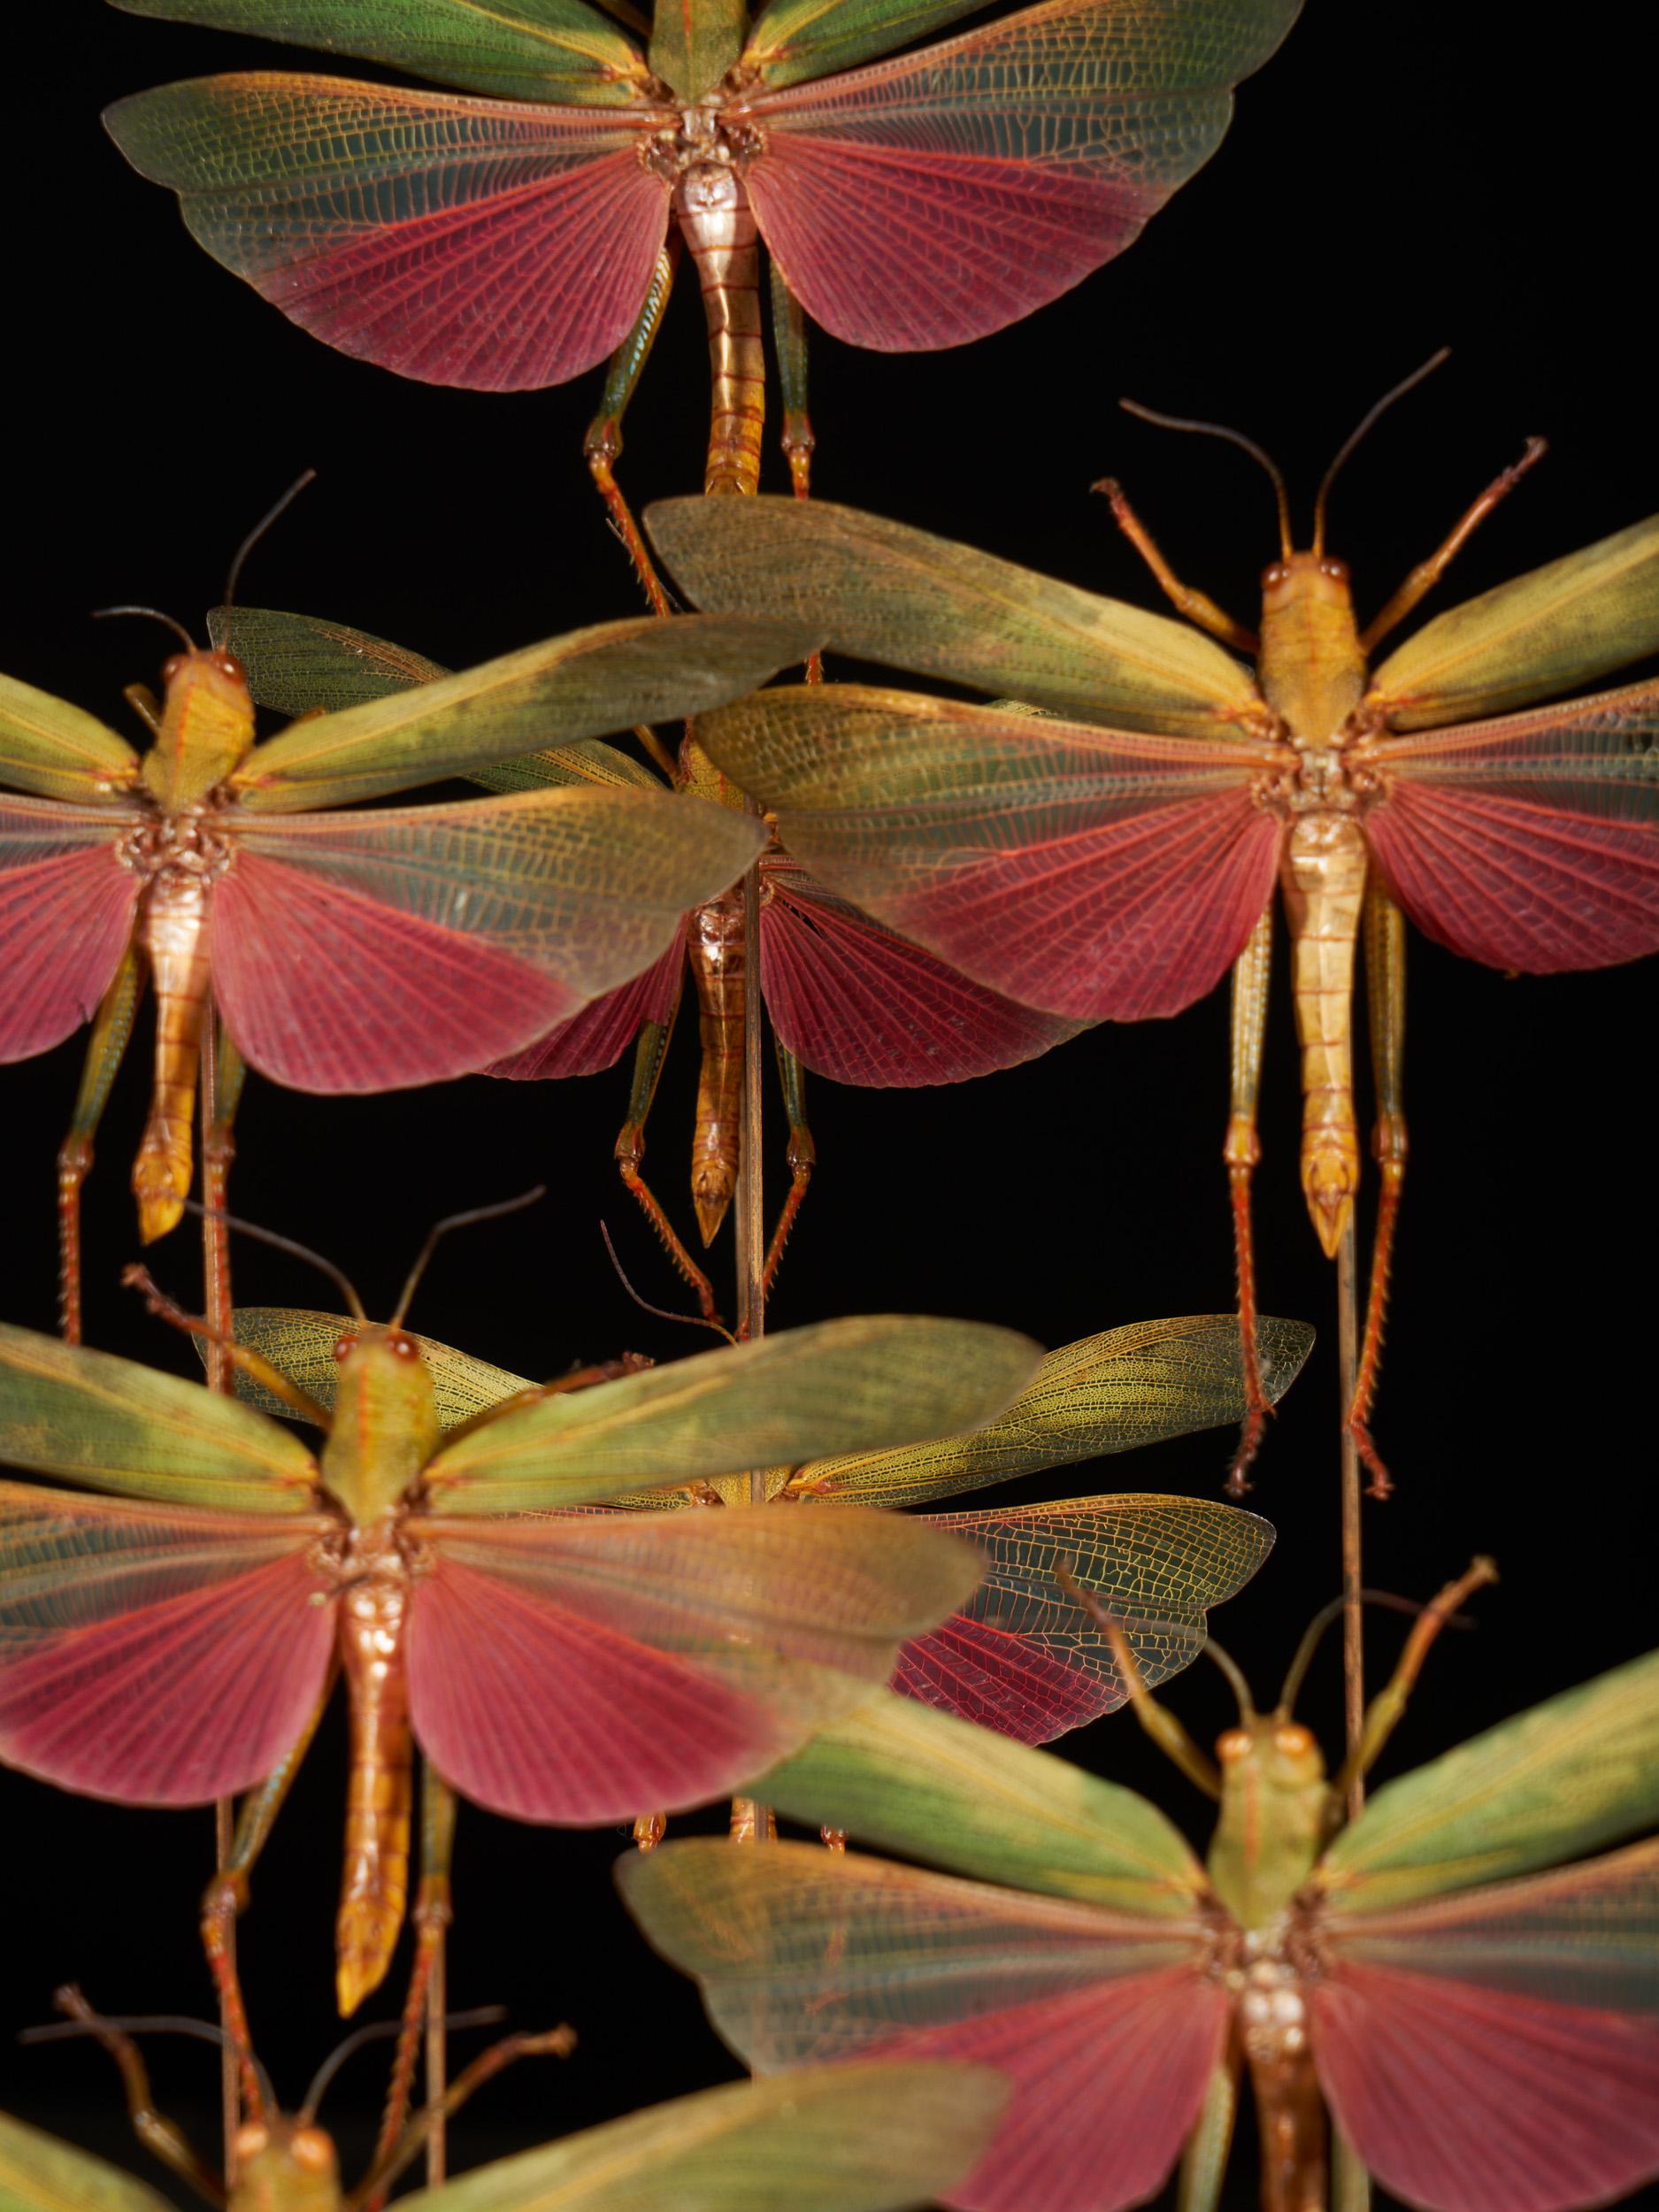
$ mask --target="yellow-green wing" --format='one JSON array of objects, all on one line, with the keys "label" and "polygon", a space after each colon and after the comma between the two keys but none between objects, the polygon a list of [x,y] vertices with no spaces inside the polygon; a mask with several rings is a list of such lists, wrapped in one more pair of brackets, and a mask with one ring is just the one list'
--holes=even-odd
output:
[{"label": "yellow-green wing", "polygon": [[476,1514],[562,1508],[601,1501],[628,1491],[802,1461],[818,1452],[962,1428],[995,1417],[1029,1379],[1040,1361],[1038,1348],[1014,1332],[983,1325],[915,1317],[865,1316],[826,1323],[705,1354],[504,1413],[438,1451],[426,1471],[433,1510]]},{"label": "yellow-green wing", "polygon": [[[1233,1316],[1198,1316],[1129,1325],[1059,1348],[1046,1357],[1035,1379],[1000,1419],[970,1434],[884,1452],[848,1455],[813,1462],[801,1471],[800,1482],[823,1494],[885,1506],[907,1506],[983,1487],[1017,1475],[1112,1454],[1241,1418],[1244,1402],[1238,1322]],[[1300,1323],[1263,1317],[1257,1325],[1257,1348],[1264,1387],[1276,1403],[1301,1370],[1314,1340],[1313,1329]]]},{"label": "yellow-green wing", "polygon": [[[348,1317],[306,1310],[237,1308],[234,1317],[235,1336],[325,1408],[333,1409],[339,1372],[335,1348],[355,1327]],[[414,1338],[431,1377],[440,1426],[446,1430],[532,1386],[528,1380],[473,1357],[445,1343],[422,1336]],[[236,1371],[236,1396],[267,1414],[291,1418],[293,1409],[249,1374]]]},{"label": "yellow-green wing", "polygon": [[1202,1870],[1181,1835],[1158,1809],[1138,1793],[1083,1772],[1056,1756],[885,1691],[848,1717],[820,1730],[801,1751],[755,1782],[753,1793],[795,1819],[843,1828],[854,1837],[977,1879],[1078,1900],[1122,1911],[1170,1917],[1189,1915],[1208,1887]]},{"label": "yellow-green wing", "polygon": [[1374,1793],[1359,1819],[1338,1837],[1317,1868],[1317,1881],[1343,1914],[1380,1910],[1464,1886],[1516,1877],[1594,1850],[1659,1821],[1659,1650],[1535,1706]]},{"label": "yellow-green wing", "polygon": [[317,1468],[311,1454],[294,1434],[251,1409],[192,1382],[19,1328],[0,1324],[0,1461],[115,1494],[257,1514],[300,1513],[311,1509]]},{"label": "yellow-green wing", "polygon": [[87,804],[119,798],[136,781],[140,772],[139,756],[125,741],[92,715],[37,687],[0,674],[0,783],[41,796]]},{"label": "yellow-green wing", "polygon": [[943,2062],[879,2061],[722,2086],[660,2106],[486,2167],[405,2200],[410,2212],[899,2212],[943,2196],[972,2168],[991,2137],[1006,2100],[1007,2084],[995,2070]]},{"label": "yellow-green wing", "polygon": [[803,626],[734,617],[682,617],[665,621],[648,617],[589,627],[521,649],[473,668],[299,724],[255,749],[230,782],[243,806],[267,811],[326,807],[478,771],[557,740],[565,741],[702,712],[742,696],[813,649],[819,634]]},{"label": "yellow-green wing", "polygon": [[709,94],[741,56],[747,26],[746,0],[657,0],[648,57],[651,68],[671,88],[679,102],[690,105]]},{"label": "yellow-green wing", "polygon": [[0,2113],[0,2212],[171,2212],[167,2201],[148,2185],[49,2134],[30,2126],[7,2114]]},{"label": "yellow-green wing", "polygon": [[1386,659],[1374,673],[1367,703],[1380,708],[1393,728],[1402,731],[1491,715],[1570,689],[1659,651],[1659,515],[1450,609],[1425,626]]},{"label": "yellow-green wing", "polygon": [[629,104],[649,88],[649,78],[630,42],[583,0],[115,0],[127,12],[217,27],[391,65],[423,79],[510,101],[576,101],[585,104]]},{"label": "yellow-green wing", "polygon": [[726,502],[685,498],[659,502],[647,511],[648,527],[681,585],[700,607],[797,619],[818,631],[828,646],[865,660],[941,677],[1080,718],[1133,730],[1226,738],[1233,724],[1259,721],[1263,712],[1254,679],[1244,667],[1193,626],[1098,595],[945,539],[832,503],[761,496],[730,512]]},{"label": "yellow-green wing", "polygon": [[325,618],[269,609],[235,606],[214,608],[208,616],[209,635],[217,649],[230,652],[242,664],[255,703],[293,717],[321,709],[331,713],[434,681],[453,672],[392,641]]}]

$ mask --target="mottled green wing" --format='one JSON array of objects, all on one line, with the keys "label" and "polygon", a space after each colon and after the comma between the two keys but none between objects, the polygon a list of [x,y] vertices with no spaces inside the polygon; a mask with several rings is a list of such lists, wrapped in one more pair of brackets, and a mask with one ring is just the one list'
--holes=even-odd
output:
[{"label": "mottled green wing", "polygon": [[697,714],[741,696],[811,651],[818,634],[795,626],[739,618],[643,618],[580,629],[442,679],[302,723],[255,749],[231,782],[245,808],[287,811],[342,803],[480,770],[556,740],[568,741],[647,723]]},{"label": "mottled green wing", "polygon": [[687,498],[658,502],[646,511],[649,530],[680,583],[699,607],[803,619],[833,649],[865,660],[944,678],[1084,719],[1135,730],[1225,738],[1233,724],[1259,720],[1264,712],[1250,672],[1191,626],[1095,595],[950,541],[832,503],[762,495],[733,511],[728,502]]},{"label": "mottled green wing", "polygon": [[854,1837],[978,1879],[1062,1896],[1128,1912],[1173,1917],[1187,1914],[1208,1889],[1203,1871],[1181,1835],[1156,1808],[1135,1793],[1087,1774],[1053,1755],[886,1691],[849,1717],[821,1730],[802,1751],[755,1782],[753,1793],[795,1819],[843,1828]]},{"label": "mottled green wing", "polygon": [[49,2134],[31,2127],[6,2114],[0,2113],[0,2212],[171,2212],[167,2201],[148,2185]]},{"label": "mottled green wing", "polygon": [[54,695],[0,674],[0,783],[39,796],[81,803],[119,797],[135,782],[140,772],[139,757],[131,746],[94,717]]},{"label": "mottled green wing", "polygon": [[449,675],[450,670],[397,644],[346,625],[284,611],[236,606],[214,608],[207,618],[213,646],[230,652],[242,663],[256,704],[292,717],[321,710],[330,713],[386,697]]},{"label": "mottled green wing", "polygon": [[1570,689],[1659,651],[1659,515],[1452,608],[1427,624],[1386,659],[1373,676],[1367,704],[1379,709],[1394,729],[1407,730],[1492,715]]},{"label": "mottled green wing", "polygon": [[1506,1879],[1593,1851],[1659,1820],[1659,1650],[1536,1706],[1374,1793],[1359,1819],[1337,1838],[1317,1870],[1319,1886],[1344,1914],[1380,1910],[1474,1884]]},{"label": "mottled green wing", "polygon": [[649,88],[649,73],[629,40],[582,0],[114,0],[127,12],[212,27],[390,65],[421,79],[511,101],[565,101],[609,105],[630,104]]},{"label": "mottled green wing", "polygon": [[725,2085],[639,2113],[486,2167],[405,2200],[410,2212],[895,2212],[944,2196],[976,2163],[1001,2116],[1008,2085],[991,2068],[912,2061],[869,2062]]},{"label": "mottled green wing", "polygon": [[311,1509],[317,1469],[311,1455],[294,1434],[250,1409],[183,1379],[22,1329],[0,1324],[0,1462],[116,1494],[254,1514],[300,1513]]},{"label": "mottled green wing", "polygon": [[[1046,1357],[1036,1379],[999,1420],[964,1436],[891,1450],[814,1461],[801,1471],[800,1482],[822,1494],[884,1506],[910,1505],[983,1487],[1024,1473],[1106,1455],[1241,1418],[1243,1398],[1238,1322],[1231,1316],[1201,1316],[1129,1325],[1059,1348]],[[1276,1403],[1301,1370],[1315,1337],[1308,1325],[1263,1317],[1256,1329],[1263,1383]]]},{"label": "mottled green wing", "polygon": [[[312,1310],[238,1307],[234,1319],[237,1340],[257,1352],[326,1409],[333,1407],[340,1369],[334,1348],[355,1325],[349,1317]],[[423,1336],[414,1338],[432,1379],[439,1425],[446,1430],[530,1386],[528,1380],[480,1360],[440,1341]],[[237,1397],[268,1414],[291,1419],[294,1409],[250,1376],[238,1369],[235,1378]]]},{"label": "mottled green wing", "polygon": [[801,1462],[832,1442],[837,1448],[957,1429],[995,1417],[1032,1375],[1041,1355],[1027,1338],[990,1325],[912,1317],[865,1316],[826,1323],[699,1356],[508,1412],[439,1450],[426,1471],[433,1511],[473,1514],[570,1507],[637,1489]]},{"label": "mottled green wing", "polygon": [[737,60],[743,46],[748,18],[744,0],[657,0],[649,56],[651,69],[664,81],[681,102],[690,104],[710,92]]}]

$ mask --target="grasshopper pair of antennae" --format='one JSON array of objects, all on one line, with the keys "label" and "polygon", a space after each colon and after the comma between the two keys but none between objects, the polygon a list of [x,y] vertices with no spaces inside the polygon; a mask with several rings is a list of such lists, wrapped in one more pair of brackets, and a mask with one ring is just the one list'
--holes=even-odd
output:
[{"label": "grasshopper pair of antennae", "polygon": [[[243,566],[251,551],[296,497],[316,477],[317,470],[308,467],[291,483],[244,537],[232,557],[220,604],[233,606]],[[133,616],[155,620],[173,631],[188,652],[199,649],[188,631],[175,618],[159,610],[142,604],[123,603],[93,610],[93,619]]]}]

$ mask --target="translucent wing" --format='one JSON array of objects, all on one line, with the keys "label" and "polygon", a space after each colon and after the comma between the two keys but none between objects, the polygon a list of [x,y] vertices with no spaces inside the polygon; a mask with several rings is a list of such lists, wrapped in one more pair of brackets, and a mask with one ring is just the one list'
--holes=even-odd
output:
[{"label": "translucent wing", "polygon": [[1310,1995],[1314,2048],[1321,2085],[1340,2127],[1367,2166],[1394,2195],[1435,2212],[1551,2212],[1613,2200],[1659,2172],[1659,1845],[1650,1843],[1559,1872],[1392,1912],[1323,1916],[1317,1932],[1320,1968]]},{"label": "translucent wing", "polygon": [[665,119],[660,111],[509,104],[312,76],[255,73],[190,81],[122,99],[105,112],[105,125],[134,168],[179,194],[187,225],[205,250],[310,332],[342,351],[425,381],[494,390],[533,388],[565,381],[611,353],[636,319],[666,229],[670,186],[640,159],[644,136]]},{"label": "translucent wing", "polygon": [[107,800],[133,785],[140,773],[139,757],[134,749],[100,721],[69,703],[10,677],[0,675],[0,781],[48,799],[86,803]]},{"label": "translucent wing", "polygon": [[687,963],[683,943],[675,941],[657,963],[628,985],[600,997],[521,1051],[495,1063],[485,1071],[509,1079],[551,1079],[596,1072],[615,1064],[647,1021],[664,1026],[673,1018]]},{"label": "translucent wing", "polygon": [[138,826],[138,818],[126,810],[0,796],[0,965],[6,979],[0,999],[0,1063],[24,1058],[57,1044],[92,1018],[131,937],[141,879],[120,862],[117,842],[124,830]]},{"label": "translucent wing", "polygon": [[983,1578],[967,1605],[938,1628],[906,1644],[893,1686],[922,1701],[1029,1743],[1041,1743],[1120,1706],[1127,1697],[1108,1639],[1091,1613],[1068,1594],[1058,1578],[1061,1568],[1118,1616],[1148,1687],[1171,1678],[1196,1659],[1207,1632],[1206,1609],[1233,1594],[1260,1567],[1272,1547],[1274,1531],[1259,1517],[1208,1500],[1129,1495],[923,1517],[976,1547],[985,1562]]},{"label": "translucent wing", "polygon": [[766,87],[779,87],[826,76],[916,40],[973,11],[978,0],[772,0],[758,14],[741,60]]},{"label": "translucent wing", "polygon": [[[964,1436],[879,1453],[853,1454],[811,1462],[801,1471],[800,1481],[820,1494],[886,1506],[907,1506],[983,1487],[1018,1475],[1104,1455],[1240,1419],[1243,1405],[1238,1325],[1233,1316],[1202,1316],[1140,1323],[1087,1338],[1048,1354],[1035,1379],[1000,1419]],[[1257,1348],[1264,1387],[1275,1403],[1299,1373],[1315,1337],[1308,1325],[1263,1317],[1257,1324]]]},{"label": "translucent wing", "polygon": [[1366,833],[1397,897],[1422,929],[1456,952],[1502,967],[1544,973],[1612,964],[1659,948],[1659,683],[1648,683],[1492,722],[1358,744],[1348,756],[1379,787],[1363,818]]},{"label": "translucent wing", "polygon": [[449,674],[449,670],[389,641],[326,619],[273,610],[236,606],[212,609],[208,618],[209,634],[216,649],[231,651],[242,664],[256,703],[295,717],[319,709],[332,712],[377,700]]},{"label": "translucent wing", "polygon": [[979,1564],[972,1549],[915,1524],[737,1508],[699,1514],[557,1516],[508,1522],[434,1518],[408,1525],[427,1559],[411,1610],[407,1647],[411,1715],[417,1738],[447,1779],[469,1798],[521,1818],[576,1825],[628,1816],[642,1806],[680,1809],[730,1791],[886,1680],[902,1638],[940,1619],[971,1590]]},{"label": "translucent wing", "polygon": [[492,2164],[409,2199],[410,2212],[898,2212],[949,2193],[983,2150],[1006,2099],[1006,2086],[992,2070],[942,2062],[867,2064],[726,2085],[676,2101]]},{"label": "translucent wing", "polygon": [[96,1500],[0,1482],[0,1758],[63,1787],[129,1803],[195,1805],[262,1781],[294,1747],[322,1690],[335,1632],[333,1608],[311,1600],[329,1586],[313,1554],[336,1524],[318,1515],[294,1521]]},{"label": "translucent wing", "polygon": [[1181,1836],[1160,1811],[1135,1793],[1088,1775],[1053,1756],[901,1696],[883,1694],[821,1731],[805,1747],[757,1784],[756,1793],[794,1818],[844,1828],[855,1836],[972,1877],[1134,1914],[1179,1919],[1189,1915],[1209,1890],[1203,1872]]},{"label": "translucent wing", "polygon": [[700,1981],[714,2024],[739,2054],[764,2071],[804,2061],[953,2056],[993,2064],[1011,2084],[1010,2103],[989,2150],[950,2200],[968,2212],[1108,2212],[1144,2200],[1165,2178],[1196,2116],[1225,2032],[1230,2000],[1207,1972],[1207,1931],[1197,1918],[1163,1922],[953,1879],[851,1855],[830,1856],[810,1846],[779,1844],[751,1866],[712,1839],[672,1843],[618,1869],[624,1897],[655,1945]]},{"label": "translucent wing", "polygon": [[712,759],[775,816],[788,851],[833,890],[995,991],[1071,1020],[1133,1019],[1176,1012],[1213,989],[1236,958],[1272,892],[1283,830],[1253,787],[1277,749],[1120,733],[860,685],[777,687],[706,718],[698,733]]},{"label": "translucent wing", "polygon": [[625,35],[581,0],[115,0],[127,12],[213,27],[393,65],[418,77],[511,101],[577,100],[583,105],[633,104],[649,82],[640,58]]},{"label": "translucent wing", "polygon": [[794,293],[817,321],[845,341],[886,349],[936,349],[981,337],[1042,306],[1118,252],[1217,146],[1232,117],[1232,85],[1269,56],[1296,15],[1301,0],[1192,0],[1174,7],[1095,0],[1052,0],[906,58],[820,83],[740,96],[727,111],[760,133],[761,150],[745,177],[762,233]]},{"label": "translucent wing", "polygon": [[1345,1914],[1383,1912],[1442,1892],[1518,1875],[1595,1848],[1659,1819],[1659,1652],[1652,1653],[1558,1695],[1499,1725],[1375,1792],[1359,1819],[1339,1835],[1317,1869],[1317,1881]]},{"label": "translucent wing", "polygon": [[936,675],[1085,720],[1108,721],[1124,727],[1225,739],[1237,722],[1263,715],[1261,698],[1250,672],[1192,626],[1097,595],[949,540],[832,503],[764,495],[749,500],[740,513],[720,503],[691,497],[657,502],[646,512],[651,536],[696,604],[707,609],[810,619],[836,650],[915,672]]},{"label": "translucent wing", "polygon": [[1456,606],[1426,624],[1376,669],[1367,703],[1385,713],[1392,728],[1404,730],[1492,714],[1591,681],[1659,649],[1659,515]]},{"label": "translucent wing", "polygon": [[1081,1025],[1035,1011],[979,985],[833,895],[788,863],[764,862],[760,970],[766,1007],[780,1041],[810,1069],[833,1079],[862,1085],[909,1087],[961,1081],[1022,1063],[1078,1034]]},{"label": "translucent wing", "polygon": [[254,1411],[194,1384],[122,1359],[0,1323],[0,1462],[134,1497],[265,1515],[300,1515],[311,1508],[316,1462],[296,1437]]},{"label": "translucent wing", "polygon": [[681,795],[588,788],[540,791],[445,806],[233,820],[235,861],[212,888],[210,936],[215,988],[231,1033],[249,1062],[281,1082],[316,1091],[372,1091],[444,1079],[483,1066],[543,1034],[585,1001],[633,977],[676,941],[686,907],[719,894],[741,872],[765,834],[758,822],[734,810]]},{"label": "translucent wing", "polygon": [[302,723],[257,747],[230,781],[242,805],[263,810],[325,807],[477,772],[558,738],[570,741],[700,712],[743,695],[811,649],[816,639],[797,628],[739,617],[688,616],[664,622],[649,616],[576,631],[469,669]]},{"label": "translucent wing", "polygon": [[546,748],[477,772],[473,780],[488,787],[503,791],[537,789],[576,784],[593,784],[662,790],[662,780],[654,772],[615,748],[597,740],[583,740]]},{"label": "translucent wing", "polygon": [[[257,1352],[326,1409],[334,1406],[340,1370],[334,1348],[355,1325],[347,1317],[312,1310],[237,1307],[234,1317],[236,1340]],[[533,1386],[527,1380],[428,1337],[415,1339],[432,1380],[439,1424],[445,1430]],[[292,1408],[240,1370],[235,1377],[237,1397],[269,1414],[292,1419]]]},{"label": "translucent wing", "polygon": [[65,2208],[75,2208],[75,2212],[169,2212],[169,2202],[147,2185],[96,2158],[4,2114],[0,2114],[0,2201],[12,2212],[65,2212]]},{"label": "translucent wing", "polygon": [[803,1461],[833,1439],[852,1444],[963,1428],[998,1414],[1034,1371],[1038,1349],[1016,1333],[983,1325],[910,1317],[864,1316],[768,1335],[763,1340],[685,1359],[505,1414],[439,1450],[424,1477],[435,1512],[499,1512],[574,1506],[634,1490]]}]

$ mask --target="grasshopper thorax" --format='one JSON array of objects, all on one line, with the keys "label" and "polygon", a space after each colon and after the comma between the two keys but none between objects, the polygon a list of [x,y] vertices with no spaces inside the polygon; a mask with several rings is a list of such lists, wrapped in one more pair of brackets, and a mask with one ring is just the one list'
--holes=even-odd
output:
[{"label": "grasshopper thorax", "polygon": [[143,760],[142,772],[146,788],[160,806],[172,811],[198,803],[242,761],[255,741],[255,711],[242,664],[229,653],[193,648],[173,657],[163,666],[165,698],[153,746]]},{"label": "grasshopper thorax", "polygon": [[1368,668],[1356,619],[1347,565],[1322,552],[1291,552],[1271,564],[1263,572],[1258,678],[1266,702],[1281,718],[1294,743],[1318,748],[1332,743],[1364,694]]},{"label": "grasshopper thorax", "polygon": [[432,1379],[417,1340],[400,1325],[364,1323],[342,1334],[334,1348],[339,1369],[333,1423],[320,1456],[324,1484],[360,1527],[371,1524],[393,1509],[417,1481],[438,1445],[441,1432]]},{"label": "grasshopper thorax", "polygon": [[1281,1712],[1263,1716],[1249,1713],[1217,1744],[1222,1807],[1209,1855],[1208,1870],[1217,1893],[1246,1931],[1263,1927],[1287,1909],[1308,1878],[1325,1840],[1329,1791],[1324,1759],[1310,1732]]}]

